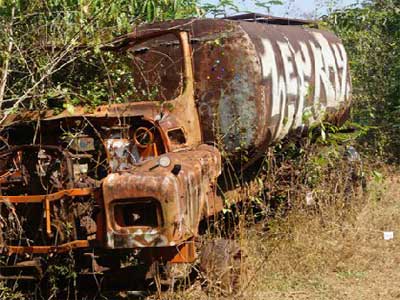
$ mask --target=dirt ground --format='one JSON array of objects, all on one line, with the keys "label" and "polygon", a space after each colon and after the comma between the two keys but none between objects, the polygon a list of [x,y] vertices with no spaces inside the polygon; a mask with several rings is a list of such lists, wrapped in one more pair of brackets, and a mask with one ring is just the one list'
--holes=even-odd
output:
[{"label": "dirt ground", "polygon": [[[282,300],[287,299],[364,299],[400,299],[400,175],[389,174],[385,179],[369,181],[368,190],[359,200],[361,202],[348,209],[341,207],[332,208],[315,217],[307,213],[295,212],[289,218],[286,233],[292,238],[283,238],[273,251],[249,288],[247,296],[256,299]],[[384,240],[383,231],[394,231],[394,240]]]}]

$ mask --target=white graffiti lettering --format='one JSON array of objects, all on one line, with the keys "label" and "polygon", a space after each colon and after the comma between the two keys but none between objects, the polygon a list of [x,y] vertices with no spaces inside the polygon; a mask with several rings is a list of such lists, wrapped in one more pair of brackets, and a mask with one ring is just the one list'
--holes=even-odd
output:
[{"label": "white graffiti lettering", "polygon": [[277,40],[275,48],[272,41],[268,39],[261,39],[264,51],[261,57],[262,72],[264,80],[271,80],[271,118],[279,119],[274,136],[275,139],[284,137],[292,127],[301,127],[304,122],[304,111],[313,112],[308,122],[313,122],[320,119],[327,108],[337,107],[348,97],[349,84],[347,78],[347,56],[342,43],[330,43],[320,32],[312,32],[313,40],[296,42],[297,51],[290,41],[281,42]]},{"label": "white graffiti lettering", "polygon": [[300,50],[295,54],[295,58],[299,81],[299,92],[298,90],[299,96],[298,105],[296,114],[295,127],[299,127],[303,122],[303,112],[305,99],[307,96],[309,89],[309,80],[312,74],[312,64],[307,45],[303,42],[299,42]]}]

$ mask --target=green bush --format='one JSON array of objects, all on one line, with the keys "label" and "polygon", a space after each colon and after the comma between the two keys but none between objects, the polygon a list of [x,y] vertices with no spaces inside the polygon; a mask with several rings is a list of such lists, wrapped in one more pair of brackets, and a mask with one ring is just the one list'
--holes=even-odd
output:
[{"label": "green bush", "polygon": [[354,120],[361,125],[370,127],[369,133],[360,141],[373,155],[379,155],[387,161],[400,162],[400,32],[400,0],[375,0],[373,1],[365,1],[360,5],[351,7],[344,10],[335,12],[325,18],[325,23],[341,37],[349,54],[352,75],[354,108],[353,112]]}]

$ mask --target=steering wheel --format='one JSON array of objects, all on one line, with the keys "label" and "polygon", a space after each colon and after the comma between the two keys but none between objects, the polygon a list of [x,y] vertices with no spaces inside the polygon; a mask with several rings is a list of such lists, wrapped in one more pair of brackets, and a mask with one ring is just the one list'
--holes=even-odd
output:
[{"label": "steering wheel", "polygon": [[141,148],[146,148],[154,142],[154,134],[148,128],[144,127],[140,127],[136,129],[134,133],[134,141],[137,146]]}]

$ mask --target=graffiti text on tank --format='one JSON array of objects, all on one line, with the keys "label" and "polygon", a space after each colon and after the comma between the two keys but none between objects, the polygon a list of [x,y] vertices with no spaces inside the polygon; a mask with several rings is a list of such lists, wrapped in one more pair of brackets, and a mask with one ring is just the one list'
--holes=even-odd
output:
[{"label": "graffiti text on tank", "polygon": [[[312,123],[320,118],[326,109],[335,107],[347,99],[349,88],[347,80],[347,56],[342,43],[330,43],[321,33],[312,32],[315,41],[299,42],[297,52],[289,41],[277,42],[275,49],[279,50],[280,55],[276,55],[271,41],[267,39],[262,39],[264,52],[261,58],[263,76],[264,80],[271,80],[272,88],[272,110],[271,117],[279,118],[279,123],[274,135],[275,139],[284,138],[291,128],[299,128],[305,121],[304,115],[308,116],[307,120]],[[315,81],[310,89],[310,84],[313,69]],[[313,97],[311,103],[307,105],[306,98]],[[278,67],[283,64],[283,70]]]}]

